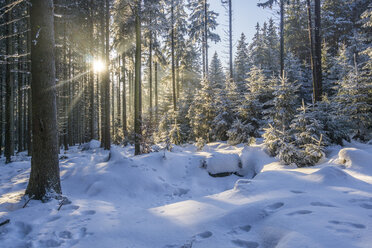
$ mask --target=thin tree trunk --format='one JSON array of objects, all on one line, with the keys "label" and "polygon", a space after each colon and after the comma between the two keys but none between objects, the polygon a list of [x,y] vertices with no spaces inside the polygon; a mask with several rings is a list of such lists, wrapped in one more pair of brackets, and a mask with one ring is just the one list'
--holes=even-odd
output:
[{"label": "thin tree trunk", "polygon": [[126,62],[125,55],[123,52],[122,59],[122,77],[123,91],[123,95],[122,104],[123,102],[122,111],[123,111],[122,114],[123,132],[125,140],[127,140],[127,110],[126,101],[127,103],[126,94]]},{"label": "thin tree trunk", "polygon": [[[23,143],[23,111],[22,104],[24,96],[23,95],[23,68],[21,60],[21,58],[18,58],[18,73],[17,71],[18,77],[18,107],[17,111],[18,115],[18,127],[17,125],[18,130],[17,135],[18,133],[18,148],[17,152],[21,152],[24,148]],[[22,42],[21,35],[18,35],[18,54],[22,54]]]},{"label": "thin tree trunk", "polygon": [[173,105],[173,110],[175,111],[177,110],[176,101],[176,89],[175,66],[175,45],[174,28],[175,30],[174,23],[174,0],[172,0],[171,11],[171,52],[171,56],[172,62],[171,60],[172,66],[172,81]]},{"label": "thin tree trunk", "polygon": [[313,32],[312,21],[311,8],[311,4],[310,0],[306,0],[307,5],[308,21],[308,30],[310,46],[310,50],[311,66],[312,71],[313,91],[313,101],[314,103],[317,102],[318,96],[317,97],[318,92],[317,85],[317,75],[315,70],[314,57],[314,45]]},{"label": "thin tree trunk", "polygon": [[105,55],[106,59],[106,69],[104,74],[105,78],[104,77],[105,93],[105,109],[106,115],[105,122],[105,142],[104,149],[106,150],[110,150],[111,144],[110,122],[110,77],[108,69],[110,68],[109,65],[110,61],[109,60],[110,45],[109,34],[109,27],[110,15],[109,8],[110,8],[109,4],[109,0],[106,0],[106,10],[105,8],[106,16],[105,21],[106,27],[105,31],[106,47]]},{"label": "thin tree trunk", "polygon": [[155,95],[155,123],[158,123],[158,64],[159,63],[155,62],[155,76],[154,74],[155,80],[155,93],[154,91]]},{"label": "thin tree trunk", "polygon": [[140,143],[141,138],[142,134],[141,121],[142,123],[141,116],[141,99],[140,101],[141,93],[141,85],[140,87],[141,81],[141,20],[140,16],[141,6],[141,1],[139,1],[137,8],[135,20],[136,38],[135,64],[135,76],[134,99],[134,120],[135,142],[135,155],[141,154]]},{"label": "thin tree trunk", "polygon": [[[89,77],[89,81],[90,89],[89,94],[90,92],[90,101],[89,126],[89,130],[90,140],[94,139],[95,135],[94,130],[95,112],[94,95],[94,74],[93,70],[90,70]],[[94,30],[93,23],[94,13],[92,9],[93,8],[89,8],[89,34],[90,44],[89,42],[90,48],[89,46],[90,52],[90,56],[93,57],[94,49],[94,43],[93,34]],[[90,0],[90,6],[94,7],[93,6],[93,0]]]},{"label": "thin tree trunk", "polygon": [[149,98],[151,99],[149,99],[150,123],[152,122],[153,108],[153,103],[152,80],[153,82],[152,73],[152,33],[150,33],[150,37],[149,52]]},{"label": "thin tree trunk", "polygon": [[[27,133],[26,137],[27,141],[28,156],[32,156],[32,103],[32,99],[31,84],[32,80],[31,67],[31,54],[30,56],[31,50],[31,26],[30,17],[28,17],[27,20],[27,27],[29,31],[27,33],[27,54],[28,52],[27,59],[27,72],[28,70],[27,79],[27,85],[29,86],[27,90],[27,96],[28,94],[27,101]],[[31,6],[27,5],[27,12],[29,16],[30,14],[30,7]]]},{"label": "thin tree trunk", "polygon": [[232,79],[234,75],[233,74],[233,51],[232,28],[232,0],[229,0],[229,59],[230,75],[230,79]]},{"label": "thin tree trunk", "polygon": [[[5,150],[4,154],[6,158],[6,163],[11,163],[11,156],[14,155],[14,81],[12,69],[13,69],[13,59],[7,57],[6,62],[6,72],[5,105]],[[13,31],[13,24],[11,23],[6,26],[7,41],[6,48],[6,55],[13,55],[13,42],[11,36]],[[6,15],[7,19],[6,22],[10,22],[12,19],[12,9]],[[8,0],[6,4],[10,4],[12,1]]]},{"label": "thin tree trunk", "polygon": [[[106,102],[105,97],[105,85],[104,80],[105,82],[105,77],[104,73],[99,73],[98,76],[99,76],[101,81],[100,84],[100,93],[101,99],[100,97],[101,105],[101,147],[105,147],[106,140],[106,133],[105,135],[106,126],[105,128],[106,123],[105,118],[106,120],[105,106]],[[105,55],[105,1],[101,1],[101,21],[100,26],[101,36],[101,57],[103,58]]]},{"label": "thin tree trunk", "polygon": [[320,0],[315,0],[315,10],[314,21],[315,25],[314,38],[314,53],[314,63],[315,71],[317,82],[316,81],[317,88],[316,101],[321,101],[322,93],[322,66],[321,62],[322,58],[322,54],[321,49],[322,49],[321,38],[321,5]]},{"label": "thin tree trunk", "polygon": [[284,75],[284,0],[280,0],[280,76],[283,77]]},{"label": "thin tree trunk", "polygon": [[55,56],[53,0],[31,0],[31,10],[30,12],[32,37],[36,37],[32,44],[31,52],[32,70],[33,79],[31,87],[33,96],[32,100],[33,138],[33,148],[31,164],[31,171],[29,183],[27,187],[26,194],[35,199],[40,200],[46,196],[50,198],[50,194],[61,194],[61,189],[59,173],[58,148],[57,117],[56,102],[55,73]]},{"label": "thin tree trunk", "polygon": [[209,67],[208,58],[208,9],[207,0],[204,0],[204,26],[205,44],[205,74],[207,78],[208,76],[208,69],[209,71],[208,65]]}]

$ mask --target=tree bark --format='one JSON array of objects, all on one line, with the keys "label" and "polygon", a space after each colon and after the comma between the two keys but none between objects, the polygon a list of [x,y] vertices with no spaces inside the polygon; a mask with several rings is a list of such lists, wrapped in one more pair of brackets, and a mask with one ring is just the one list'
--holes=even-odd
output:
[{"label": "tree bark", "polygon": [[284,0],[280,0],[280,76],[283,77],[284,75],[284,10]]},{"label": "tree bark", "polygon": [[109,0],[106,0],[106,6],[105,13],[106,11],[105,20],[105,40],[106,44],[105,51],[106,69],[104,74],[105,96],[105,137],[106,135],[105,140],[104,149],[106,150],[110,150],[111,146],[111,142],[110,123],[110,78],[108,68],[109,70],[109,62],[110,64],[109,57],[110,48],[109,31],[109,27],[110,15],[109,8],[110,8],[109,4]]},{"label": "tree bark", "polygon": [[175,45],[174,28],[175,30],[174,23],[174,0],[172,0],[171,7],[171,50],[172,76],[172,90],[173,96],[172,94],[173,104],[173,110],[175,111],[177,110],[176,101],[176,86],[175,67]]},{"label": "tree bark", "polygon": [[140,143],[142,134],[141,121],[142,123],[141,116],[141,99],[140,101],[141,93],[141,85],[140,87],[141,81],[141,16],[140,18],[141,12],[141,1],[139,1],[137,6],[135,20],[136,40],[135,63],[135,75],[134,98],[134,120],[135,142],[135,155],[141,155]]},{"label": "tree bark", "polygon": [[123,102],[122,111],[122,116],[123,130],[124,138],[127,139],[127,108],[126,103],[127,105],[126,92],[126,60],[124,52],[122,55],[122,75],[123,93],[122,104]]},{"label": "tree bark", "polygon": [[27,187],[26,194],[35,199],[41,200],[45,197],[49,197],[49,194],[61,194],[61,189],[59,173],[58,148],[57,117],[56,102],[55,73],[55,53],[53,0],[31,0],[31,12],[30,10],[32,44],[31,48],[32,74],[33,76],[31,86],[33,98],[32,99],[32,125],[33,139],[30,180]]},{"label": "tree bark", "polygon": [[209,67],[208,58],[208,9],[207,0],[204,0],[204,25],[205,47],[205,76],[208,77],[208,69],[209,71],[208,65]]},{"label": "tree bark", "polygon": [[318,83],[317,77],[314,58],[315,58],[314,53],[314,45],[313,32],[311,8],[311,4],[310,0],[306,0],[307,7],[308,21],[308,31],[310,46],[310,51],[311,67],[312,71],[313,91],[313,102],[316,103],[318,99],[318,91],[317,86],[318,88],[317,81]]},{"label": "tree bark", "polygon": [[317,82],[316,81],[317,88],[316,101],[321,101],[322,95],[322,66],[321,62],[322,58],[322,54],[321,49],[322,49],[321,38],[321,5],[320,0],[315,0],[315,10],[314,21],[315,25],[314,38],[314,56],[315,54],[314,61],[315,71]]},{"label": "tree bark", "polygon": [[229,59],[230,75],[230,79],[234,78],[233,77],[233,47],[232,42],[233,44],[232,35],[232,0],[229,0]]},{"label": "tree bark", "polygon": [[[14,79],[12,70],[13,68],[13,59],[8,57],[6,60],[6,71],[5,104],[5,149],[4,154],[6,158],[6,163],[11,163],[11,156],[14,155]],[[13,24],[11,23],[6,26],[7,41],[6,48],[6,55],[13,55],[13,42],[11,36],[13,32]],[[12,19],[12,9],[6,15],[7,19],[6,22],[10,22]],[[12,1],[8,0],[6,4],[10,4]]]}]

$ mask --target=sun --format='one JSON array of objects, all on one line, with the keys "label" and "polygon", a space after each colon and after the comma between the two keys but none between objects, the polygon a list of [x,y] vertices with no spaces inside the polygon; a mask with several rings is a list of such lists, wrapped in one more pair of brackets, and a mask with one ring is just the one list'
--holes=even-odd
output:
[{"label": "sun", "polygon": [[105,70],[105,65],[103,61],[99,60],[94,60],[92,64],[93,66],[93,70],[98,73],[101,72]]}]

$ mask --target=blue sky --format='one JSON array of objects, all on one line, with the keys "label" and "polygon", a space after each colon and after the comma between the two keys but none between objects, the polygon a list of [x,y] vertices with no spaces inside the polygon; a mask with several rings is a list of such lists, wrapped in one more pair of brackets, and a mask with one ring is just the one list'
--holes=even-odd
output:
[{"label": "blue sky", "polygon": [[[273,15],[273,11],[269,9],[264,9],[257,7],[257,3],[264,1],[254,0],[232,0],[233,18],[233,36],[234,54],[237,41],[240,37],[241,33],[244,32],[247,38],[247,41],[250,42],[255,32],[255,26],[258,21],[261,25],[265,20],[267,20],[271,17],[273,17],[275,21],[276,16]],[[221,4],[221,0],[209,0],[210,5],[211,4],[210,8],[219,14],[218,21],[219,25],[217,29],[217,33],[221,36],[221,42],[215,44],[210,42],[209,57],[210,57],[209,62],[215,51],[217,51],[222,62],[225,67],[228,61],[228,43],[227,36],[224,32],[228,30],[228,17],[227,13],[225,9]]]}]

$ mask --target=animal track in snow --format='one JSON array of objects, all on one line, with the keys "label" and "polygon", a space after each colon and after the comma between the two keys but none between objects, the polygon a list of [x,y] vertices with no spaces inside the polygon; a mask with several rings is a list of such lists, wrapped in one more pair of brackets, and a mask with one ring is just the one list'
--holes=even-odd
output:
[{"label": "animal track in snow", "polygon": [[231,242],[239,247],[246,248],[255,248],[259,247],[259,244],[257,242],[241,240],[242,239],[235,239],[237,240],[232,240]]},{"label": "animal track in snow", "polygon": [[289,216],[298,215],[303,215],[310,214],[313,212],[309,210],[300,210],[286,214]]},{"label": "animal track in snow", "polygon": [[86,215],[93,215],[97,212],[94,210],[86,210],[81,212],[83,213],[81,214]]},{"label": "animal track in snow", "polygon": [[239,226],[239,230],[240,229],[246,232],[249,232],[251,229],[252,228],[251,225],[245,225],[243,226]]},{"label": "animal track in snow", "polygon": [[265,212],[270,213],[271,213],[284,206],[284,203],[282,202],[279,202],[272,204],[265,207],[264,210]]},{"label": "animal track in snow", "polygon": [[205,232],[200,233],[195,236],[205,239],[210,237],[214,234],[213,233],[209,231],[205,231]]},{"label": "animal track in snow", "polygon": [[334,205],[326,203],[318,202],[312,202],[309,204],[313,206],[326,207],[336,207]]},{"label": "animal track in snow", "polygon": [[291,190],[292,193],[297,194],[301,194],[306,193],[306,192],[295,190]]},{"label": "animal track in snow", "polygon": [[333,220],[329,221],[330,224],[339,225],[343,225],[353,227],[359,229],[364,229],[366,228],[365,225],[361,224],[348,222],[344,222]]}]

